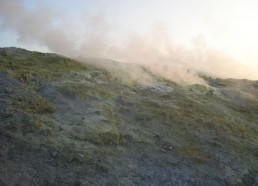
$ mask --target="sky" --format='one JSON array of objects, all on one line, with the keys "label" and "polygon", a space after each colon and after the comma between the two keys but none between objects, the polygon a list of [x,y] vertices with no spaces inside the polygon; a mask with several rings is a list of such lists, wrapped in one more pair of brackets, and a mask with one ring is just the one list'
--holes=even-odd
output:
[{"label": "sky", "polygon": [[107,58],[128,62],[139,63],[154,66],[158,64],[162,64],[160,68],[176,69],[181,68],[207,72],[215,76],[241,78],[258,79],[258,10],[258,1],[254,0],[161,0],[71,0],[58,0],[54,1],[48,0],[0,0],[0,47],[14,46],[46,52],[56,52],[70,57],[83,56]]}]

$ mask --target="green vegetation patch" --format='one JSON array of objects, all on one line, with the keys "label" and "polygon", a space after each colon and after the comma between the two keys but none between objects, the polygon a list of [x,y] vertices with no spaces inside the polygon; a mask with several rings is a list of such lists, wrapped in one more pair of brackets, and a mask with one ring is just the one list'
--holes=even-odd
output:
[{"label": "green vegetation patch", "polygon": [[212,159],[211,155],[207,153],[202,149],[197,147],[193,144],[190,144],[190,145],[182,147],[179,150],[179,154],[187,158],[189,158],[195,162],[198,163],[205,163],[212,160]]},{"label": "green vegetation patch", "polygon": [[64,85],[63,88],[73,92],[76,96],[76,97],[80,99],[87,98],[92,98],[103,99],[101,98],[109,99],[113,99],[118,95],[111,89],[112,88],[107,86],[99,84],[82,84],[68,83]]},{"label": "green vegetation patch", "polygon": [[89,69],[85,65],[74,60],[54,54],[45,54],[37,52],[31,52],[24,50],[17,50],[16,54],[11,52],[13,51],[4,50],[0,50],[0,55],[4,60],[1,64],[0,68],[7,70],[11,77],[16,79],[20,79],[21,75],[31,76],[35,74],[51,80],[60,79],[66,73],[72,70],[77,71],[75,70]]},{"label": "green vegetation patch", "polygon": [[17,108],[23,111],[23,112],[30,113],[43,114],[54,113],[56,111],[56,107],[50,102],[47,100],[40,97],[32,97],[34,98],[24,99],[20,99],[15,103]]}]

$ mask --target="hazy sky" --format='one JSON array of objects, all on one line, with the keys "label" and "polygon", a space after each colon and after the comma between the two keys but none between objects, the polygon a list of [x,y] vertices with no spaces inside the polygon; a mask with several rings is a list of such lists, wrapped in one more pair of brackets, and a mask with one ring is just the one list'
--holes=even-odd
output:
[{"label": "hazy sky", "polygon": [[[213,54],[217,52],[222,53],[237,63],[245,64],[252,68],[258,74],[258,0],[158,0],[66,0],[58,0],[54,1],[48,0],[0,0],[0,46],[18,46],[36,50],[59,52],[66,55],[98,55],[98,53],[113,53],[107,57],[118,56],[122,59],[130,56],[120,51],[121,46],[137,46],[137,44],[153,45],[157,42],[159,52],[170,53],[171,51],[175,53],[175,48],[185,50],[191,50],[197,46],[213,51]],[[131,41],[133,37],[134,42]]]}]

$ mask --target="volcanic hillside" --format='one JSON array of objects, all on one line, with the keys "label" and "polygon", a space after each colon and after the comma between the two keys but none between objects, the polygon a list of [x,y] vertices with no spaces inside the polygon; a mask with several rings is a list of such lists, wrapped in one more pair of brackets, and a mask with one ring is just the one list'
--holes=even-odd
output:
[{"label": "volcanic hillside", "polygon": [[[114,68],[105,68],[91,62],[83,63],[55,54],[33,52],[16,48],[0,48],[0,185],[134,185],[239,185],[258,185],[258,81],[212,78],[208,76],[202,76],[207,85],[196,84],[192,85],[175,83],[154,75],[148,69],[138,65],[123,64],[112,62]],[[152,83],[143,83],[129,73],[137,69],[147,77],[152,79]]]}]

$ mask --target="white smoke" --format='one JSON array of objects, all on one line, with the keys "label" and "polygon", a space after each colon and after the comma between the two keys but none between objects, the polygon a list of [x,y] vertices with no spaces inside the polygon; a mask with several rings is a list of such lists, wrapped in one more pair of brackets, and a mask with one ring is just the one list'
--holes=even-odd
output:
[{"label": "white smoke", "polygon": [[175,44],[165,28],[161,25],[157,25],[151,30],[149,34],[144,35],[134,32],[129,31],[125,37],[116,36],[117,32],[119,26],[108,22],[105,17],[105,13],[100,13],[96,15],[85,14],[81,16],[81,20],[74,21],[64,15],[66,14],[47,6],[38,0],[36,8],[30,9],[24,6],[21,0],[14,0],[10,1],[0,0],[0,17],[2,21],[0,30],[10,29],[14,31],[18,34],[18,42],[22,43],[31,44],[47,47],[49,51],[59,53],[67,56],[74,57],[80,56],[91,57],[107,58],[125,62],[140,64],[144,65],[153,72],[173,81],[188,83],[203,83],[203,80],[196,74],[200,72],[213,76],[217,76],[227,78],[239,78],[258,79],[258,74],[238,63],[231,57],[222,52],[208,47],[204,38],[200,36],[193,38],[191,47],[185,47],[181,45]]}]

